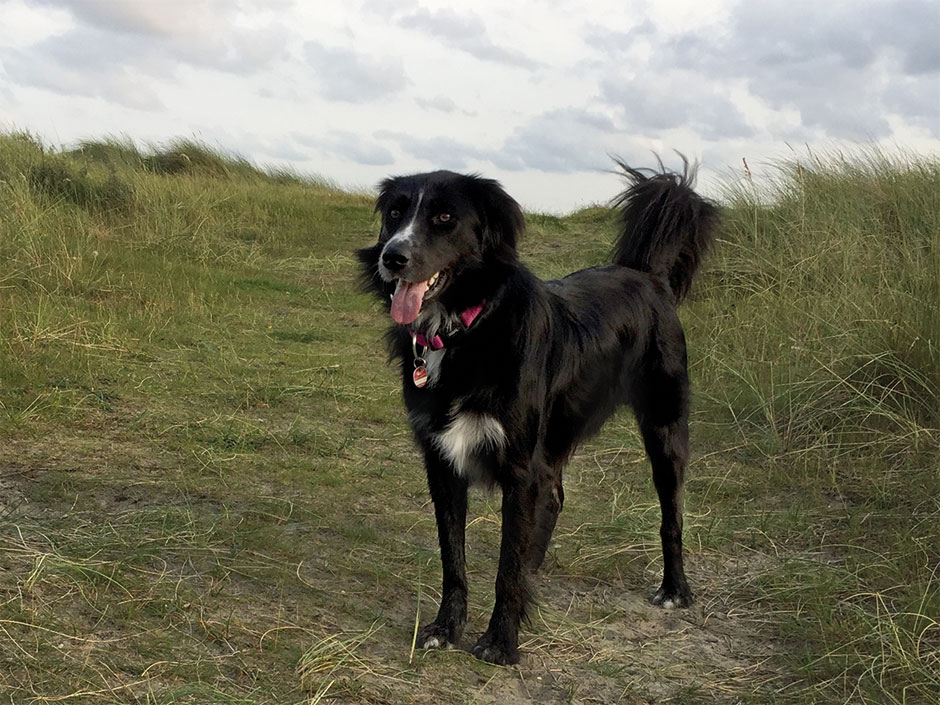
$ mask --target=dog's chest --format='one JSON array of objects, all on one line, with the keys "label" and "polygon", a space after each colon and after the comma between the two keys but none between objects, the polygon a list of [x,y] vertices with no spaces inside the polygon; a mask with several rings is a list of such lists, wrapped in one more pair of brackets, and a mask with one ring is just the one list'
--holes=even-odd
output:
[{"label": "dog's chest", "polygon": [[410,414],[410,420],[418,435],[432,445],[451,466],[457,475],[465,477],[472,483],[492,481],[498,456],[507,443],[507,435],[504,426],[495,416],[480,411],[464,410],[460,399],[452,404],[446,420],[435,423],[428,415],[417,409]]},{"label": "dog's chest", "polygon": [[455,408],[448,425],[440,432],[434,435],[434,444],[446,459],[450,461],[456,473],[465,477],[473,482],[487,479],[491,472],[489,465],[492,456],[506,445],[506,432],[499,420],[489,414],[472,411],[460,411]]}]

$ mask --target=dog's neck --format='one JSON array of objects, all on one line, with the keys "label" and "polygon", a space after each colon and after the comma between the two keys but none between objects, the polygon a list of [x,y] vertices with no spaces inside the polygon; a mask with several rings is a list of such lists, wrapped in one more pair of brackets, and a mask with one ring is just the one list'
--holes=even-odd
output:
[{"label": "dog's neck", "polygon": [[409,330],[417,337],[417,344],[435,350],[445,347],[442,335],[449,336],[470,328],[482,312],[486,303],[485,299],[478,304],[469,307],[459,313],[447,311],[445,307],[439,302],[432,302],[424,308],[418,318],[409,326]]}]

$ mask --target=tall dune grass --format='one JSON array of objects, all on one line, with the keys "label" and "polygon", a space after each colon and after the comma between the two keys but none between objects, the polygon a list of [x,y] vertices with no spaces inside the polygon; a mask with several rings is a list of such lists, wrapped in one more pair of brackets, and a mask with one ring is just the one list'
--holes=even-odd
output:
[{"label": "tall dune grass", "polygon": [[747,179],[729,187],[721,240],[695,312],[709,329],[698,337],[711,346],[697,363],[703,391],[761,452],[778,455],[815,453],[824,458],[876,453],[890,463],[908,463],[914,455],[936,452],[940,430],[940,163],[868,152],[861,157],[827,155],[778,163],[776,180],[758,187]]},{"label": "tall dune grass", "polygon": [[[775,614],[781,629],[792,637],[791,656],[806,680],[792,695],[813,702],[927,703],[940,689],[940,438],[940,162],[911,156],[893,157],[870,151],[857,155],[827,154],[780,162],[772,182],[757,185],[746,178],[729,187],[720,243],[688,315],[697,396],[695,428],[707,436],[706,449],[725,448],[724,458],[742,458],[748,469],[732,478],[738,488],[725,497],[758,517],[782,503],[793,513],[769,531],[775,554],[787,536],[802,534],[803,554],[754,579],[756,610]],[[812,521],[801,512],[819,513]]]}]

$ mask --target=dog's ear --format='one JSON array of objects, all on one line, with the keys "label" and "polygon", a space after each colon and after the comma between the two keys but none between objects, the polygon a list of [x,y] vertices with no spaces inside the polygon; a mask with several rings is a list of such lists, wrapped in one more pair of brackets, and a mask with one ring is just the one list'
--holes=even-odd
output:
[{"label": "dog's ear", "polygon": [[392,197],[393,188],[399,177],[390,177],[385,179],[378,184],[378,195],[375,203],[374,212],[382,215],[382,221],[380,227],[379,237],[380,241],[386,237],[384,218],[384,214]]},{"label": "dog's ear", "polygon": [[374,213],[384,212],[385,208],[387,207],[391,192],[391,189],[396,179],[392,176],[381,181],[378,185],[378,194],[375,205]]},{"label": "dog's ear", "polygon": [[473,176],[473,182],[478,209],[482,217],[482,243],[485,250],[507,248],[515,250],[518,238],[525,229],[525,220],[521,207],[501,186],[497,181]]}]

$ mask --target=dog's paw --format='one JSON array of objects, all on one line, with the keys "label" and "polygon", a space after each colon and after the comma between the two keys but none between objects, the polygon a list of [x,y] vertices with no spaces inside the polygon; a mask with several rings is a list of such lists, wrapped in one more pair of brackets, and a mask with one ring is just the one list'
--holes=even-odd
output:
[{"label": "dog's paw", "polygon": [[691,606],[694,600],[693,594],[686,583],[678,587],[673,587],[661,586],[651,598],[651,603],[665,609],[685,608]]},{"label": "dog's paw", "polygon": [[504,640],[498,640],[489,633],[485,633],[478,641],[472,650],[473,655],[482,660],[497,665],[511,665],[519,663],[520,655],[517,646],[508,643]]},{"label": "dog's paw", "polygon": [[457,640],[454,634],[448,629],[439,625],[434,621],[419,630],[417,635],[416,644],[417,648],[430,649],[448,649],[454,646]]}]

